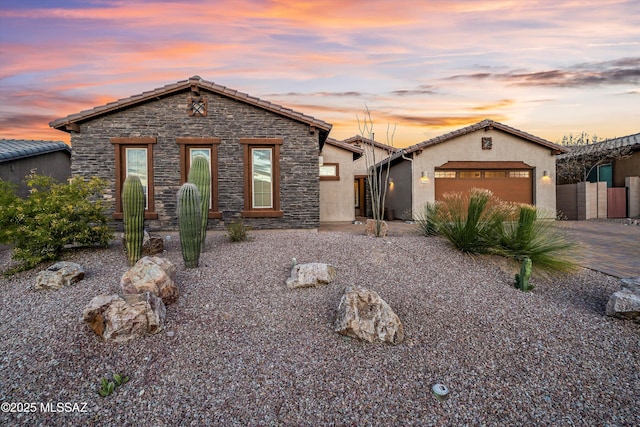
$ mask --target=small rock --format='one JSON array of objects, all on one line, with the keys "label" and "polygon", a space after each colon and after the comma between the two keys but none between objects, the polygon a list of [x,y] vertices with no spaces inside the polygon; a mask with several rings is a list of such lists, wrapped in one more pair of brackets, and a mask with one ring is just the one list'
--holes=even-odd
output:
[{"label": "small rock", "polygon": [[93,298],[83,311],[83,319],[96,334],[106,341],[124,342],[134,338],[157,333],[163,329],[166,312],[165,306],[160,298],[151,293],[145,293],[120,296],[116,294],[112,295],[99,295]]},{"label": "small rock", "polygon": [[606,307],[606,314],[609,316],[631,320],[640,324],[640,278],[634,278],[632,279],[622,279],[622,289],[611,295]]},{"label": "small rock", "polygon": [[83,279],[85,275],[83,268],[79,264],[63,261],[54,264],[39,273],[36,278],[35,289],[59,289],[65,286],[69,286]]},{"label": "small rock", "polygon": [[347,287],[338,307],[336,319],[334,323],[335,331],[343,335],[370,342],[385,342],[397,345],[404,340],[403,326],[400,320],[387,303],[374,291],[358,286],[353,287]]},{"label": "small rock", "polygon": [[334,280],[336,275],[336,270],[332,265],[321,263],[307,263],[305,264],[298,264],[293,267],[290,278],[286,281],[288,288],[302,288],[328,284]]},{"label": "small rock", "polygon": [[171,262],[166,259],[158,257],[143,257],[130,269],[122,275],[120,284],[124,294],[136,294],[146,292],[150,292],[162,299],[166,306],[176,301],[178,297],[178,289],[175,283],[176,273],[175,267]]}]

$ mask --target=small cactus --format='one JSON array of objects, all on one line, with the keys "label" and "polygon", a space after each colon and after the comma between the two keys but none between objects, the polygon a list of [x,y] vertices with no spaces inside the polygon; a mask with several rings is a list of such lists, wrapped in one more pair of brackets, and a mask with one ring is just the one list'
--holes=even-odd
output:
[{"label": "small cactus", "polygon": [[142,248],[144,236],[144,220],[145,198],[143,187],[139,177],[134,175],[128,175],[125,180],[122,193],[122,205],[126,251],[129,265],[133,266],[141,257]]},{"label": "small cactus", "polygon": [[202,247],[201,238],[201,199],[200,192],[194,183],[185,183],[180,187],[177,197],[178,209],[179,231],[183,259],[187,268],[197,268]]},{"label": "small cactus", "polygon": [[210,203],[211,189],[211,175],[208,160],[203,155],[198,155],[193,160],[189,171],[188,182],[195,184],[199,191],[201,196],[201,209],[202,215],[200,229],[201,235],[202,249],[203,251],[206,241],[206,233],[208,221],[208,212]]},{"label": "small cactus", "polygon": [[515,287],[523,291],[529,291],[535,287],[528,282],[530,278],[532,269],[532,262],[530,258],[526,257],[523,261],[520,269],[520,273],[515,275]]}]

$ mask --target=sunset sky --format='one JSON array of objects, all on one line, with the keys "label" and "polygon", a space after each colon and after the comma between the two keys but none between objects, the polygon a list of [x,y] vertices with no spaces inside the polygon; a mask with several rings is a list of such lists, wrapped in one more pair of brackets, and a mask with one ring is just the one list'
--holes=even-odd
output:
[{"label": "sunset sky", "polygon": [[362,117],[366,104],[371,112],[377,141],[386,142],[386,125],[397,125],[393,144],[401,148],[489,118],[558,143],[564,134],[586,132],[602,138],[640,133],[640,0],[440,1],[339,0],[321,1],[296,0],[147,1],[74,0],[70,1],[0,0],[0,138],[44,139],[70,141],[67,133],[48,128],[49,121],[197,75],[202,78],[333,123],[332,138],[343,139],[359,134],[357,116]]}]

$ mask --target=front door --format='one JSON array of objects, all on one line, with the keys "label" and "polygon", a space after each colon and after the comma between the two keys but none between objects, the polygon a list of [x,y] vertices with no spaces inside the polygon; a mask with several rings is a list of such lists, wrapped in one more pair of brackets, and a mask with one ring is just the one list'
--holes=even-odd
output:
[{"label": "front door", "polygon": [[366,201],[365,184],[366,177],[355,177],[354,184],[354,193],[355,217],[362,217],[366,216],[366,206],[365,199]]}]

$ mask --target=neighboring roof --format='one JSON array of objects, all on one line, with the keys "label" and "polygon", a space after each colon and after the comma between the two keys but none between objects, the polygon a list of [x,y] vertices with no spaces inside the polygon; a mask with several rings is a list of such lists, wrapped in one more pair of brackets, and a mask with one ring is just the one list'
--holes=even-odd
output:
[{"label": "neighboring roof", "polygon": [[575,146],[566,146],[570,150],[568,153],[558,156],[558,160],[560,160],[590,154],[616,149],[628,147],[633,151],[640,150],[640,133],[634,134],[617,138],[608,139],[601,142],[590,144]]},{"label": "neighboring roof", "polygon": [[398,152],[402,150],[386,144],[384,144],[368,138],[365,138],[360,135],[357,135],[344,140],[343,142],[347,144],[351,144],[357,146],[364,143],[368,144],[372,144],[376,147],[392,152]]},{"label": "neighboring roof", "polygon": [[203,89],[242,102],[249,104],[310,125],[320,130],[322,145],[333,125],[323,121],[290,109],[249,95],[205,80],[198,76],[194,76],[186,80],[181,81],[112,102],[105,105],[96,107],[52,121],[48,125],[59,130],[70,132],[74,124],[117,111],[121,110],[162,97],[181,92],[190,89]]},{"label": "neighboring roof", "polygon": [[0,163],[38,155],[60,151],[64,151],[71,155],[71,149],[68,145],[61,141],[27,140],[5,139],[0,139]]},{"label": "neighboring roof", "polygon": [[327,144],[347,150],[359,155],[361,155],[364,153],[364,149],[361,147],[355,145],[349,144],[343,141],[339,141],[332,138],[326,138],[328,139],[324,142]]},{"label": "neighboring roof", "polygon": [[461,136],[483,129],[490,128],[494,128],[543,146],[552,150],[556,154],[567,152],[567,148],[503,124],[489,119],[486,119],[480,122],[445,134],[419,143],[406,148],[404,152],[410,153],[422,150],[427,147],[442,143]]}]

